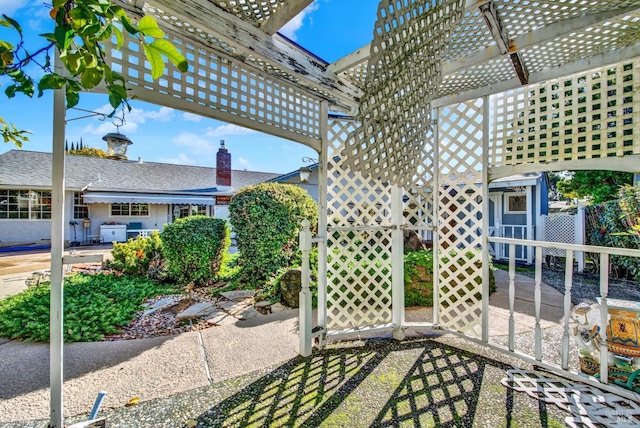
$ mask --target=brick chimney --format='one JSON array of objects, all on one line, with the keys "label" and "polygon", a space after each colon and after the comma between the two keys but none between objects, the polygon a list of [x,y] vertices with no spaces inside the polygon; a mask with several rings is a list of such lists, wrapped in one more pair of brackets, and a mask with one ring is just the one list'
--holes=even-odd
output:
[{"label": "brick chimney", "polygon": [[231,186],[231,155],[225,146],[225,140],[220,140],[220,147],[217,153],[216,162],[216,184],[219,186]]}]

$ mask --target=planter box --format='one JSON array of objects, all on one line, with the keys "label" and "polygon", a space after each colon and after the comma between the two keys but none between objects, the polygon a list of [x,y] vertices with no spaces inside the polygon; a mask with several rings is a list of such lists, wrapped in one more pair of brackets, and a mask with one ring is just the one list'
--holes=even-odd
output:
[{"label": "planter box", "polygon": [[127,225],[100,225],[100,236],[102,237],[102,241],[106,243],[115,242],[127,242]]}]

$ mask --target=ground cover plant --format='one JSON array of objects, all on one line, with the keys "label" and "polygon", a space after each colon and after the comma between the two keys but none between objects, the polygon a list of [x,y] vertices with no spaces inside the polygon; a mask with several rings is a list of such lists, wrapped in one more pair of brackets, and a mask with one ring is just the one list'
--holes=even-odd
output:
[{"label": "ground cover plant", "polygon": [[[64,279],[64,342],[98,341],[106,335],[117,333],[119,327],[128,325],[142,307],[145,300],[158,295],[176,293],[175,289],[169,285],[162,285],[145,278],[139,278],[102,274],[91,275],[75,274]],[[32,287],[16,295],[0,301],[0,337],[26,341],[49,342],[50,294],[50,282],[36,287]]]}]

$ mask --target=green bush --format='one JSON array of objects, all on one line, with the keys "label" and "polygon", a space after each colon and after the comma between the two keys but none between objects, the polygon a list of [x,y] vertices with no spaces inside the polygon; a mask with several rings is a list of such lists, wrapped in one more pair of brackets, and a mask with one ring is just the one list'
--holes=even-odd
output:
[{"label": "green bush", "polygon": [[167,272],[179,283],[201,286],[216,280],[218,274],[230,245],[230,231],[225,220],[200,215],[181,218],[170,224],[166,225],[161,234]]},{"label": "green bush", "polygon": [[162,243],[159,233],[154,231],[147,237],[139,237],[129,239],[126,243],[114,243],[112,252],[113,260],[109,260],[105,263],[106,267],[130,276],[139,277],[146,276],[152,279],[160,279],[164,264],[164,259],[162,249]]},{"label": "green bush", "polygon": [[[405,253],[404,260],[405,300],[405,306],[433,306],[433,258],[432,249],[426,250],[409,251]],[[467,260],[472,260],[478,255],[473,251],[468,251],[464,253],[464,257],[459,257],[457,251],[453,250],[441,256],[441,261],[448,264],[451,259],[458,261],[457,264],[461,266],[465,264]],[[458,274],[457,278],[462,281],[468,276],[475,275],[474,281],[479,285],[482,280],[480,273],[480,263],[476,263],[473,268],[467,267],[465,271]],[[493,293],[496,289],[495,276],[490,262],[489,277],[489,292]],[[443,271],[442,278],[447,278],[447,274]]]},{"label": "green bush", "polygon": [[404,254],[405,307],[416,306],[433,306],[433,255],[431,250],[419,250],[415,251],[409,251]]},{"label": "green bush", "polygon": [[[105,335],[117,333],[119,327],[128,325],[146,299],[159,295],[176,292],[170,286],[158,284],[145,278],[132,278],[105,274],[89,275],[77,274],[64,279],[64,342],[95,341],[102,339]],[[36,287],[32,287],[18,294],[0,301],[0,337],[28,341],[48,342],[50,333],[49,327],[50,307],[50,282]]]},{"label": "green bush", "polygon": [[[640,233],[636,232],[640,218],[640,186],[623,186],[620,190],[620,199],[586,207],[586,240],[588,245],[622,248],[640,249]],[[613,276],[633,280],[640,280],[640,258],[612,255],[610,259],[610,271]],[[592,259],[596,264],[600,261],[596,257]]]},{"label": "green bush", "polygon": [[298,250],[298,236],[301,220],[306,219],[310,221],[312,230],[316,228],[318,211],[316,202],[301,188],[290,184],[263,183],[253,186],[248,186],[238,192],[232,199],[229,207],[230,221],[236,234],[242,269],[241,279],[246,282],[267,279],[281,268],[290,265],[295,258]]}]

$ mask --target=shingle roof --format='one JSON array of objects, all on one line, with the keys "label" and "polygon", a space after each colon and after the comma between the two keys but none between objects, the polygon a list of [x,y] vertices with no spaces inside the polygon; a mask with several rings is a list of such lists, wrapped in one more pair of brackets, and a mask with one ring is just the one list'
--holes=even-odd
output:
[{"label": "shingle roof", "polygon": [[[128,192],[210,194],[215,193],[216,183],[216,168],[157,163],[151,162],[123,161],[102,158],[71,155],[65,155],[65,183],[68,190],[81,190],[91,183],[89,189],[95,191],[107,191]],[[51,188],[52,172],[52,153],[12,150],[0,155],[0,187],[43,188]],[[280,174],[239,170],[232,170],[232,189],[236,191],[246,186],[263,182],[278,176]]]}]

